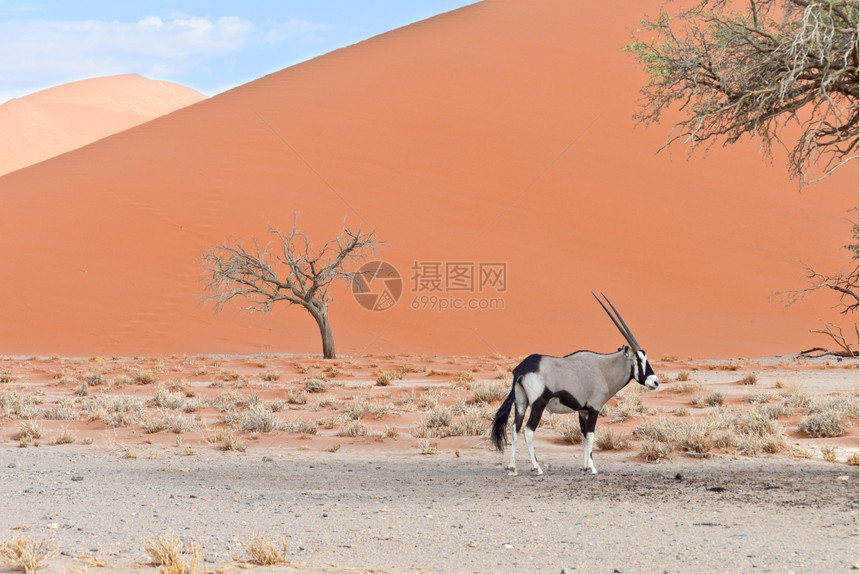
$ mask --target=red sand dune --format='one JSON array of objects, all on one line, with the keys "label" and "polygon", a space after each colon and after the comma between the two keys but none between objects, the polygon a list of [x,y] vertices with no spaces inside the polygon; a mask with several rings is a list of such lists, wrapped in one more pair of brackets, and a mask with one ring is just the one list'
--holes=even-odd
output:
[{"label": "red sand dune", "polygon": [[[807,331],[836,316],[831,296],[816,296],[789,309],[771,299],[774,291],[802,286],[800,260],[834,271],[844,264],[851,207],[857,204],[856,174],[851,167],[800,194],[782,164],[764,165],[754,144],[714,149],[687,162],[685,149],[655,155],[669,127],[635,128],[631,118],[643,76],[620,49],[643,14],[657,3],[575,3],[568,0],[489,0],[386,34],[271,75],[49,161],[0,178],[0,255],[3,267],[0,353],[115,354],[320,352],[319,336],[312,318],[298,308],[281,307],[269,315],[249,315],[231,307],[217,315],[202,301],[200,251],[229,237],[265,237],[268,223],[288,227],[294,215],[318,242],[337,232],[343,220],[375,229],[384,243],[377,256],[394,264],[405,278],[403,299],[387,312],[361,309],[345,287],[337,289],[331,316],[339,353],[520,354],[535,352],[561,354],[583,347],[611,351],[624,342],[590,294],[602,290],[612,298],[652,356],[754,356],[794,352],[823,341]],[[506,291],[441,293],[443,297],[499,297],[504,310],[439,312],[412,309],[416,297],[410,269],[416,263],[505,263]]]},{"label": "red sand dune", "polygon": [[0,132],[4,136],[0,141],[0,175],[31,165],[85,145],[202,100],[207,97],[195,90],[170,82],[149,79],[136,74],[125,74],[84,80],[58,86],[8,101],[0,105]]}]

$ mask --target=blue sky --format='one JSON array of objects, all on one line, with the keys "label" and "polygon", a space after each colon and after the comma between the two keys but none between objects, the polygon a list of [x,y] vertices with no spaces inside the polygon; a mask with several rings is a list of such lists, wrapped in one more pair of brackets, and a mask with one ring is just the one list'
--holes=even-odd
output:
[{"label": "blue sky", "polygon": [[305,60],[360,41],[392,29],[473,3],[476,0],[281,0],[277,1],[167,0],[136,1],[96,0],[0,0],[0,102],[70,81],[113,74],[136,73],[152,78],[173,81],[212,95]]}]

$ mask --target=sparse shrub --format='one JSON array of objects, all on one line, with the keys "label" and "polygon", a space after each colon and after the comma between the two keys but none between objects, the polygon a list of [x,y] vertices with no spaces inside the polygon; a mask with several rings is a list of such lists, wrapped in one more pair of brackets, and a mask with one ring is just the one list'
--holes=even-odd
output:
[{"label": "sparse shrub", "polygon": [[25,421],[19,425],[19,439],[23,441],[27,441],[40,439],[43,435],[43,428],[35,421]]},{"label": "sparse shrub", "polygon": [[702,389],[702,385],[698,382],[678,379],[678,383],[665,387],[670,392],[680,394],[690,394]]},{"label": "sparse shrub", "polygon": [[757,380],[757,375],[753,373],[749,373],[742,378],[742,384],[745,385],[754,385],[757,383],[758,379]]},{"label": "sparse shrub", "polygon": [[714,444],[719,448],[723,450],[736,447],[737,443],[737,435],[733,430],[721,429],[714,432]]},{"label": "sparse shrub", "polygon": [[385,427],[384,435],[385,437],[395,439],[399,436],[399,431],[395,425],[389,425]]},{"label": "sparse shrub", "polygon": [[744,402],[751,404],[763,404],[767,403],[772,399],[772,395],[765,393],[751,393],[744,396],[741,400]]},{"label": "sparse shrub", "polygon": [[376,386],[389,386],[392,381],[392,374],[389,372],[381,372],[378,376],[376,380]]},{"label": "sparse shrub", "polygon": [[450,408],[443,405],[438,405],[429,412],[425,418],[425,423],[428,427],[436,430],[447,427],[451,424],[453,416]]},{"label": "sparse shrub", "polygon": [[232,431],[223,431],[216,434],[213,441],[220,450],[228,451],[245,452],[246,448],[244,441],[234,435]]},{"label": "sparse shrub", "polygon": [[85,374],[84,379],[85,383],[91,386],[97,386],[102,384],[105,382],[104,377],[101,373],[90,373],[86,375]]},{"label": "sparse shrub", "polygon": [[506,383],[498,381],[482,381],[470,384],[470,389],[473,394],[471,401],[475,403],[491,403],[505,398],[509,392],[509,388]]},{"label": "sparse shrub", "polygon": [[309,378],[304,381],[304,387],[307,392],[312,393],[319,393],[326,392],[329,388],[327,383],[323,380],[318,378]]},{"label": "sparse shrub", "polygon": [[654,420],[649,420],[638,426],[634,430],[634,435],[643,439],[650,439],[669,444],[673,444],[675,439],[675,424],[664,418]]},{"label": "sparse shrub", "polygon": [[278,381],[280,377],[280,373],[276,370],[267,370],[261,374],[261,378],[263,381],[272,382]]},{"label": "sparse shrub", "polygon": [[247,409],[240,415],[239,422],[239,428],[245,432],[271,432],[277,430],[281,427],[281,422],[275,414],[261,403],[256,403]]},{"label": "sparse shrub", "polygon": [[82,397],[90,395],[89,394],[89,388],[87,384],[88,383],[82,383],[82,384],[75,388],[75,394]]},{"label": "sparse shrub", "polygon": [[288,564],[287,554],[288,550],[288,537],[283,537],[281,543],[281,549],[277,548],[274,544],[261,534],[257,533],[252,537],[245,541],[243,545],[249,556],[248,562],[255,565],[264,566],[282,564]]},{"label": "sparse shrub", "polygon": [[595,445],[602,450],[621,450],[627,448],[629,445],[629,440],[621,433],[614,433],[611,429],[604,427],[597,429],[595,440]]},{"label": "sparse shrub", "polygon": [[690,373],[687,371],[681,371],[676,375],[676,380],[679,382],[685,382],[689,380]]},{"label": "sparse shrub", "polygon": [[623,421],[633,416],[641,414],[646,414],[650,411],[644,404],[642,398],[637,386],[618,396],[618,403],[615,412],[615,420]]},{"label": "sparse shrub", "polygon": [[667,457],[672,451],[671,445],[661,441],[650,438],[646,438],[641,444],[640,450],[647,462],[656,462]]},{"label": "sparse shrub", "polygon": [[462,383],[467,383],[471,382],[475,380],[474,374],[469,371],[462,371],[459,375],[458,380]]},{"label": "sparse shrub", "polygon": [[738,422],[742,433],[755,435],[760,437],[774,435],[781,435],[783,431],[779,424],[775,420],[765,413],[758,409],[753,411],[748,412],[741,416]]},{"label": "sparse shrub", "polygon": [[798,425],[798,428],[809,436],[817,438],[828,437],[836,437],[843,436],[846,432],[848,426],[844,415],[834,410],[830,410],[815,413],[803,418]]},{"label": "sparse shrub", "polygon": [[317,434],[318,429],[317,424],[312,422],[301,419],[297,419],[283,425],[283,429],[289,432],[304,434]]},{"label": "sparse shrub", "polygon": [[151,402],[155,407],[181,410],[187,398],[180,392],[174,392],[172,393],[167,390],[162,388],[157,391]]},{"label": "sparse shrub", "polygon": [[706,403],[710,406],[722,406],[725,402],[725,395],[718,391],[714,391],[705,399]]},{"label": "sparse shrub", "polygon": [[850,455],[849,456],[846,461],[849,465],[854,466],[860,466],[860,453],[855,452]]},{"label": "sparse shrub", "polygon": [[712,447],[710,436],[710,429],[707,424],[698,422],[680,425],[675,431],[675,441],[678,447],[685,452],[693,454],[703,455],[709,452]]},{"label": "sparse shrub", "polygon": [[11,570],[18,570],[30,574],[34,574],[41,569],[45,561],[53,558],[56,554],[56,546],[53,540],[42,541],[37,543],[30,537],[19,536],[16,540],[0,542],[0,561],[4,562]]},{"label": "sparse shrub", "polygon": [[418,401],[420,406],[424,409],[430,410],[438,405],[441,398],[438,392],[429,391],[425,391],[421,396]]},{"label": "sparse shrub", "polygon": [[841,395],[822,398],[815,401],[807,407],[809,414],[815,414],[825,412],[836,412],[850,417],[854,419],[858,419],[858,409],[860,409],[860,405],[856,396]]},{"label": "sparse shrub", "polygon": [[371,411],[371,407],[368,401],[360,397],[354,397],[347,407],[345,413],[350,419],[359,420],[364,416]]},{"label": "sparse shrub", "polygon": [[798,392],[787,395],[783,400],[784,404],[788,407],[793,409],[798,408],[808,408],[812,404],[812,400],[810,396],[799,392]]},{"label": "sparse shrub", "polygon": [[151,370],[139,370],[134,373],[132,381],[138,385],[146,385],[155,383],[157,380],[157,375]]},{"label": "sparse shrub", "polygon": [[286,393],[286,399],[289,404],[302,405],[307,404],[307,393],[305,390],[289,388]]},{"label": "sparse shrub", "polygon": [[487,421],[481,409],[474,405],[469,405],[460,416],[451,423],[447,432],[449,436],[480,436],[485,433],[487,426]]},{"label": "sparse shrub", "polygon": [[749,456],[760,456],[763,454],[777,454],[788,449],[788,445],[783,435],[771,435],[761,436],[753,434],[744,434],[739,437],[737,441],[737,447],[740,452]]},{"label": "sparse shrub", "polygon": [[825,461],[832,462],[836,462],[836,449],[835,445],[822,445],[821,450],[822,456]]},{"label": "sparse shrub", "polygon": [[75,438],[73,434],[67,429],[63,429],[60,434],[54,439],[53,444],[57,445],[66,444],[71,444],[75,442]]},{"label": "sparse shrub", "polygon": [[342,418],[338,432],[338,436],[353,437],[362,436],[366,436],[369,431],[368,426],[360,420],[349,418]]},{"label": "sparse shrub", "polygon": [[434,455],[438,454],[438,450],[430,443],[428,439],[424,438],[419,440],[419,453],[422,455]]}]

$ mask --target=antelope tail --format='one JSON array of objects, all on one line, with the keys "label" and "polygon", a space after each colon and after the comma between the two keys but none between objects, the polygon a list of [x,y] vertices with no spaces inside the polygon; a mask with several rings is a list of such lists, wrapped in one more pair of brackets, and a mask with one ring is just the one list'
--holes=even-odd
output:
[{"label": "antelope tail", "polygon": [[517,376],[515,373],[511,392],[500,406],[495,415],[492,426],[491,435],[491,440],[494,447],[500,452],[504,452],[504,447],[507,442],[507,429],[510,412],[515,401],[515,392],[517,381]]}]

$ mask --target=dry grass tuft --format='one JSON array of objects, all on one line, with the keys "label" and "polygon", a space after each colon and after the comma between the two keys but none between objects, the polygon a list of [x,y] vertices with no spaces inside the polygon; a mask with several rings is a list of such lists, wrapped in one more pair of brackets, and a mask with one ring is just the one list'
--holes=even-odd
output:
[{"label": "dry grass tuft", "polygon": [[8,566],[10,570],[22,571],[26,574],[36,573],[43,565],[45,561],[54,557],[57,551],[53,540],[42,541],[37,544],[31,537],[19,536],[16,540],[0,542],[0,560]]},{"label": "dry grass tuft", "polygon": [[257,533],[244,542],[244,547],[249,556],[248,562],[255,565],[264,566],[283,564],[290,564],[287,554],[289,541],[287,537],[283,537],[281,541],[281,548],[276,547],[270,540],[261,534]]},{"label": "dry grass tuft", "polygon": [[422,455],[436,455],[439,451],[430,443],[428,439],[423,438],[419,440],[419,453]]},{"label": "dry grass tuft", "polygon": [[[145,551],[149,555],[151,563],[160,567],[160,574],[197,574],[200,568],[201,556],[200,548],[196,544],[186,549],[180,539],[173,532],[169,532],[155,540],[147,539],[145,545]],[[183,559],[183,554],[187,554],[187,560]]]}]

